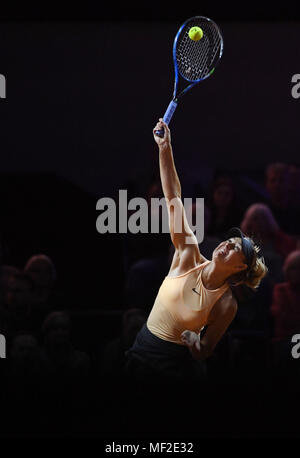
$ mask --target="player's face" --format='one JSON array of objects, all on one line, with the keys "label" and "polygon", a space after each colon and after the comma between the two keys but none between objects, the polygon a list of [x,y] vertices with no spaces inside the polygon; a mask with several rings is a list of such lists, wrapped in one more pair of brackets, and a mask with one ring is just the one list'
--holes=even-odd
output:
[{"label": "player's face", "polygon": [[241,270],[245,269],[247,267],[245,263],[245,256],[242,251],[241,240],[239,237],[233,237],[220,243],[214,251],[213,254],[213,259],[216,263],[220,263],[225,264],[229,268]]}]

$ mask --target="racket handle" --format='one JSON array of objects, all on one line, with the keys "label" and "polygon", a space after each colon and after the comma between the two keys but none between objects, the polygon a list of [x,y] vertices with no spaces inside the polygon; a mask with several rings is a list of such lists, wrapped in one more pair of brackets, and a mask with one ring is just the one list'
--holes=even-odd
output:
[{"label": "racket handle", "polygon": [[[174,113],[177,106],[177,102],[176,102],[173,100],[172,100],[169,105],[164,115],[163,120],[167,125],[168,125]],[[155,131],[155,134],[160,137],[163,138],[164,134],[164,129],[160,129],[160,130]]]}]

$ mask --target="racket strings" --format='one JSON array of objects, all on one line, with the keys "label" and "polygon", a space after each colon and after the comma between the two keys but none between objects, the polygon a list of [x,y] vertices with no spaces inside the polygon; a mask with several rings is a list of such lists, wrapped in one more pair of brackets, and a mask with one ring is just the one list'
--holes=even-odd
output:
[{"label": "racket strings", "polygon": [[[203,19],[201,20],[193,20],[186,24],[179,37],[178,37],[176,49],[176,58],[179,72],[183,77],[189,81],[195,81],[200,80],[207,76],[214,67],[214,65],[220,56],[222,51],[222,37],[216,25],[211,21]],[[197,41],[191,40],[188,33],[190,28],[195,26],[201,27],[203,31],[203,38]]]}]

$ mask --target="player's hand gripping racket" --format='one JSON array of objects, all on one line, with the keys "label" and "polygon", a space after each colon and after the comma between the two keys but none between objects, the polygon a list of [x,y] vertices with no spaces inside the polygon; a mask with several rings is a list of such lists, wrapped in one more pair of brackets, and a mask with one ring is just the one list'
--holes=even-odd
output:
[{"label": "player's hand gripping racket", "polygon": [[[196,16],[185,21],[179,29],[175,37],[173,47],[173,55],[175,75],[173,97],[163,117],[163,121],[168,125],[174,113],[178,103],[179,98],[181,97],[196,84],[210,76],[215,69],[223,53],[223,39],[219,28],[211,19],[200,16]],[[177,94],[178,90],[179,75],[189,83],[183,90]],[[154,133],[160,137],[164,137],[164,131],[162,128]]]}]

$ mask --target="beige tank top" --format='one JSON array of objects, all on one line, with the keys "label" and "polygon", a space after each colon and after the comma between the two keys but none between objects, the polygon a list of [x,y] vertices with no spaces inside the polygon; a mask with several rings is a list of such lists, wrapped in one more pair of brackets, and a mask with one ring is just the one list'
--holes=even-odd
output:
[{"label": "beige tank top", "polygon": [[175,277],[166,276],[160,288],[153,306],[147,321],[147,327],[152,333],[161,339],[183,345],[180,338],[181,333],[185,330],[189,330],[199,333],[203,327],[207,324],[209,314],[213,306],[230,286],[226,283],[219,288],[214,290],[209,290],[205,288],[202,282],[202,272],[204,267],[212,261],[208,260],[185,273]]}]

